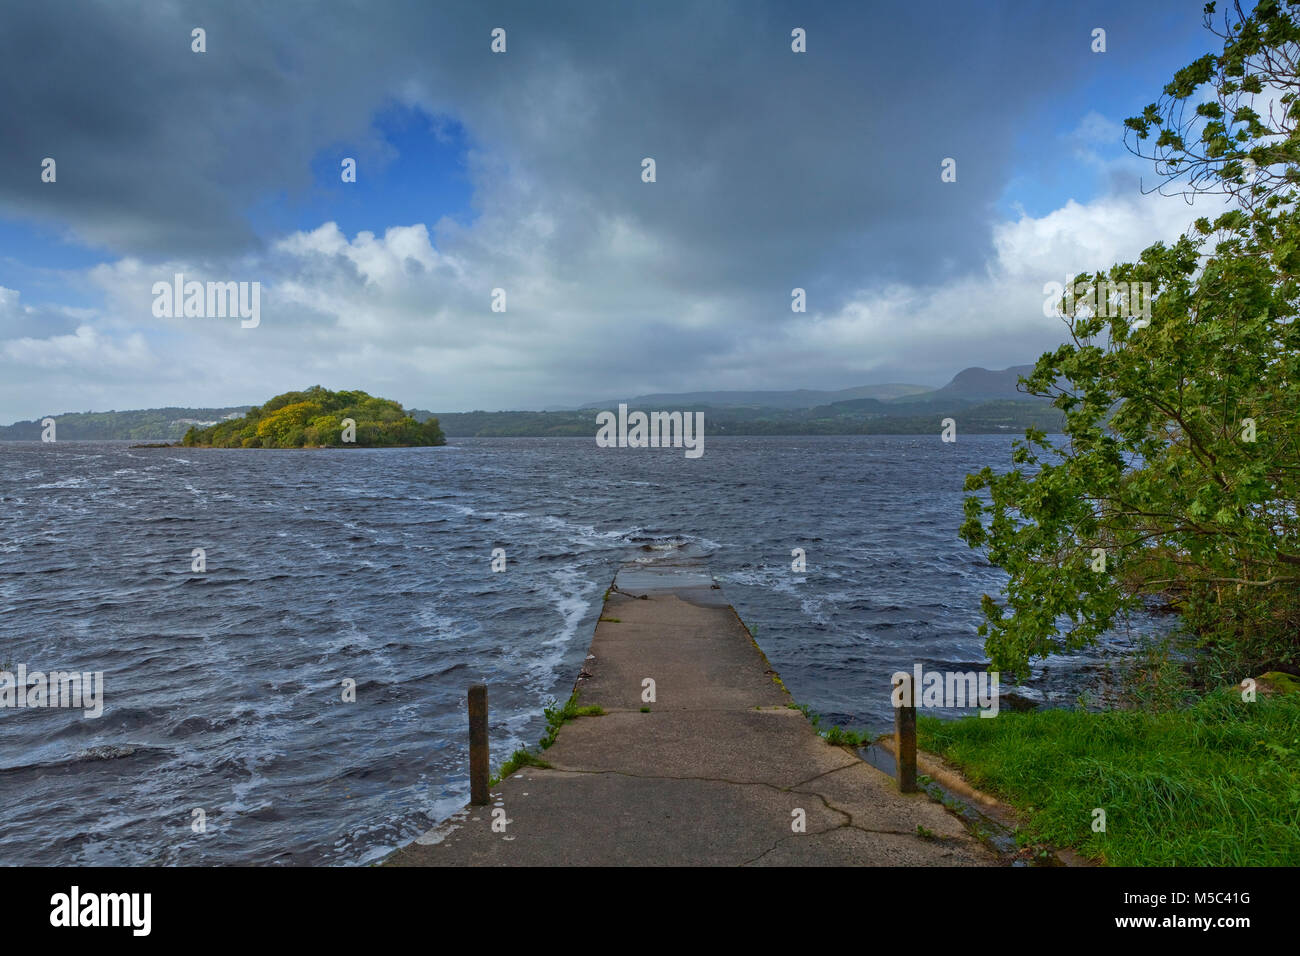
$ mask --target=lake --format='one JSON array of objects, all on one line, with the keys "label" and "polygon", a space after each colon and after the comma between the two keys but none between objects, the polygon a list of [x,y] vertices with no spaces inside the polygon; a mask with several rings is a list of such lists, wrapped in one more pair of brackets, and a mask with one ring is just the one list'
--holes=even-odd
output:
[{"label": "lake", "polygon": [[[456,439],[438,448],[319,450],[134,449],[124,442],[0,443],[0,667],[104,672],[103,715],[94,720],[73,709],[0,709],[0,864],[361,864],[377,860],[465,803],[468,792],[464,690],[479,680],[490,685],[492,763],[541,736],[545,702],[567,698],[585,655],[605,591],[622,562],[685,554],[705,559],[796,700],[842,725],[883,730],[890,726],[889,675],[899,669],[982,669],[979,596],[999,590],[1002,574],[959,540],[963,475],[984,466],[1009,467],[1010,436],[965,436],[947,445],[936,436],[709,437],[703,458],[687,459],[679,449],[598,448],[591,439]],[[1137,636],[1125,632],[1094,652],[1055,659],[1018,692],[1059,705],[1097,688]],[[791,570],[795,547],[806,553],[806,573]],[[496,548],[505,551],[505,571],[491,570]],[[194,572],[192,553],[201,547],[207,568]],[[347,681],[355,681],[355,702],[343,701]],[[193,832],[198,808],[207,832]]]}]

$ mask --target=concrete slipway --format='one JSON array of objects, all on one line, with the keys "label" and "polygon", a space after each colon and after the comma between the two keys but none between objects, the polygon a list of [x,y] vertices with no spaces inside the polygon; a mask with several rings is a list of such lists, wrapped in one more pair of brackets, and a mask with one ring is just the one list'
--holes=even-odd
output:
[{"label": "concrete slipway", "polygon": [[[493,788],[490,806],[468,807],[386,859],[385,866],[580,865],[815,865],[978,866],[1000,862],[951,814],[923,794],[900,794],[891,778],[861,760],[850,748],[828,745],[797,709],[757,645],[702,564],[668,564],[624,567],[609,591],[577,688],[580,706],[601,705],[605,716],[579,718],[562,726],[554,745],[540,754],[551,768],[524,767]],[[655,703],[642,701],[645,678],[654,680]],[[802,810],[806,832],[792,828]],[[508,755],[492,754],[494,767]]]}]

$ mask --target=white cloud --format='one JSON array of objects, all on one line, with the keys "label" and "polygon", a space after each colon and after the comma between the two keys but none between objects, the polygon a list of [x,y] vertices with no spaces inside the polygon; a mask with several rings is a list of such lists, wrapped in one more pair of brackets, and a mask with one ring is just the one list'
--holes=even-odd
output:
[{"label": "white cloud", "polygon": [[0,352],[7,361],[45,369],[71,368],[83,371],[97,370],[106,367],[116,367],[122,369],[138,369],[149,366],[156,358],[138,333],[114,341],[89,325],[81,325],[71,335],[58,335],[40,339],[28,337],[8,340],[0,344]]},{"label": "white cloud", "polygon": [[942,376],[973,364],[993,367],[1030,362],[1062,340],[1062,321],[1043,316],[1044,285],[1053,281],[1064,285],[1069,275],[1108,269],[1116,263],[1136,261],[1143,250],[1157,241],[1174,242],[1213,201],[1193,209],[1180,199],[1153,195],[1107,195],[1083,204],[1074,200],[1041,217],[1026,216],[992,225],[994,253],[983,276],[973,276],[929,288],[888,285],[864,289],[833,313],[810,312],[805,320],[786,327],[780,347],[810,370],[831,360],[866,373],[880,366],[930,368]]},{"label": "white cloud", "polygon": [[[1133,259],[1151,242],[1174,240],[1197,214],[1179,199],[1124,191],[1082,203],[1072,199],[1045,215],[986,224],[992,252],[982,271],[944,281],[864,281],[856,293],[777,275],[728,281],[707,271],[719,260],[693,261],[694,249],[669,243],[666,234],[638,217],[594,206],[574,187],[543,189],[496,157],[473,162],[481,211],[473,224],[415,222],[347,236],[334,221],[283,236],[259,254],[225,262],[125,259],[89,270],[84,277],[104,294],[105,306],[69,332],[0,336],[0,361],[64,374],[54,379],[60,395],[91,396],[125,369],[135,372],[129,405],[221,405],[260,401],[279,391],[314,384],[362,388],[435,410],[526,408],[572,404],[641,391],[739,387],[830,387],[861,383],[884,375],[940,384],[961,367],[1026,363],[1061,340],[1060,320],[1043,317],[1043,284]],[[227,320],[153,319],[150,286],[181,271],[188,279],[262,282],[262,326],[248,331]],[[1113,130],[1093,116],[1081,122],[1075,138],[1084,143],[1107,141]],[[790,312],[790,287],[808,286],[809,313]],[[0,318],[19,307],[16,291],[0,289]],[[491,292],[506,289],[508,312],[490,311]],[[13,407],[17,384],[2,396]],[[13,417],[34,413],[27,401]]]}]

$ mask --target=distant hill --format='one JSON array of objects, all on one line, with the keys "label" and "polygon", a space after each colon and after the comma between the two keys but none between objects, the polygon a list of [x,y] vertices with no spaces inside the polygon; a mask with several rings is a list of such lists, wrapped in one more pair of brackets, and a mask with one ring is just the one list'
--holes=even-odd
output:
[{"label": "distant hill", "polygon": [[[1059,433],[1062,424],[1060,412],[1042,400],[1023,399],[974,403],[958,399],[915,405],[889,404],[873,399],[860,399],[803,409],[727,407],[707,409],[704,421],[705,435],[841,435],[864,434],[938,434],[943,418],[953,417],[961,434],[1022,432],[1031,424],[1050,433]],[[595,433],[595,409],[555,412],[503,411],[495,412],[441,413],[437,417],[444,432],[450,437],[592,437]],[[688,409],[683,402],[661,410]],[[428,413],[411,410],[417,420]],[[655,410],[649,405],[640,410]]]},{"label": "distant hill", "polygon": [[[1059,433],[1062,423],[1060,412],[1046,400],[1017,391],[1018,379],[1033,369],[1024,365],[1001,370],[972,367],[957,373],[949,383],[938,389],[912,385],[872,385],[833,391],[724,391],[652,394],[624,400],[631,410],[706,410],[705,435],[900,434],[926,434],[939,431],[943,418],[953,417],[961,433],[996,433],[1021,432],[1030,425]],[[479,411],[436,415],[446,435],[454,437],[592,436],[595,410],[616,409],[619,400],[560,411]],[[417,420],[433,413],[411,410]]]},{"label": "distant hill", "polygon": [[[702,407],[723,408],[811,409],[867,400],[896,404],[927,403],[1035,400],[1017,389],[1018,378],[1032,371],[1033,365],[1020,365],[1001,370],[971,367],[958,372],[949,383],[939,388],[899,383],[860,386],[838,390],[742,391],[711,391],[645,394],[632,398],[586,403],[578,409],[614,409],[621,402],[632,408],[657,408]],[[858,408],[865,410],[870,405],[861,403]]]},{"label": "distant hill", "polygon": [[905,395],[894,399],[896,403],[909,403],[919,401],[930,402],[957,399],[968,401],[1024,400],[1034,398],[1018,390],[1017,385],[1019,377],[1029,375],[1035,366],[1029,365],[1020,365],[1001,370],[990,370],[979,367],[971,367],[958,372],[949,383],[941,388],[920,394]]},{"label": "distant hill", "polygon": [[868,385],[832,391],[802,389],[786,391],[710,391],[675,393],[657,393],[584,404],[580,409],[599,409],[616,408],[618,404],[625,403],[632,407],[660,407],[689,405],[693,406],[775,408],[789,409],[808,408],[859,398],[888,399],[933,392],[931,386],[891,383],[876,385]]},{"label": "distant hill", "polygon": [[[140,410],[51,414],[56,423],[58,440],[178,440],[194,424],[202,427],[244,415],[252,406],[244,405],[224,408],[199,408],[171,407]],[[0,427],[0,440],[40,440],[43,429],[39,419]]]},{"label": "distant hill", "polygon": [[[961,433],[1022,432],[1029,424],[1057,433],[1062,425],[1060,414],[1048,401],[1017,391],[1017,381],[1034,367],[1025,364],[1001,370],[966,368],[940,389],[904,384],[868,385],[839,390],[739,391],[712,391],[648,394],[629,399],[589,403],[577,409],[550,411],[516,411],[440,413],[436,416],[448,437],[586,436],[593,434],[595,410],[615,409],[621,402],[639,410],[709,410],[705,417],[706,435],[823,434],[924,434],[939,430],[942,418],[953,416]],[[411,413],[417,420],[434,414],[414,408]]]},{"label": "distant hill", "polygon": [[[1022,431],[1028,424],[1059,432],[1061,414],[1046,401],[1017,391],[1017,380],[1033,368],[1023,364],[998,371],[975,367],[960,371],[942,388],[893,383],[832,390],[709,391],[653,394],[623,400],[633,409],[650,410],[707,409],[705,434],[922,434],[937,430],[943,417],[955,417],[960,433]],[[172,408],[55,415],[60,440],[94,439],[179,440],[192,424],[201,428],[248,413],[251,405],[217,409]],[[408,414],[418,422],[437,417],[445,434],[454,437],[593,436],[595,409],[616,409],[619,399],[565,410],[438,413],[412,408]],[[40,440],[41,427],[38,420],[0,427],[0,440]]]}]

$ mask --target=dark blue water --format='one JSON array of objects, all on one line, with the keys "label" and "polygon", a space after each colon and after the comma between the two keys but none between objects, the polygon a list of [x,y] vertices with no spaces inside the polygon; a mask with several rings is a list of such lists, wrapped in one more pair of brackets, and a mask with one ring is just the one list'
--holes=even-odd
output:
[{"label": "dark blue water", "polygon": [[[684,551],[704,556],[796,699],[840,724],[883,729],[890,724],[889,674],[918,662],[941,670],[983,668],[978,599],[1000,586],[1001,574],[959,541],[963,475],[986,464],[1006,468],[1011,446],[1007,436],[965,436],[953,445],[930,436],[708,438],[700,460],[673,449],[600,449],[589,439],[456,440],[443,448],[315,451],[132,449],[125,443],[0,443],[0,667],[104,671],[107,695],[99,720],[68,709],[0,709],[0,864],[356,864],[375,860],[462,805],[467,796],[464,691],[473,682],[490,684],[494,762],[540,736],[546,699],[567,697],[586,652],[603,594],[620,563]],[[1106,650],[1052,662],[1026,692],[1061,703],[1094,686],[1130,639],[1118,636]],[[807,551],[807,573],[791,571],[791,548]],[[191,572],[193,548],[206,549],[206,573]],[[491,571],[492,549],[506,550],[507,571]],[[191,831],[195,807],[206,813],[206,833]],[[356,681],[356,703],[342,701],[343,681]]]}]

